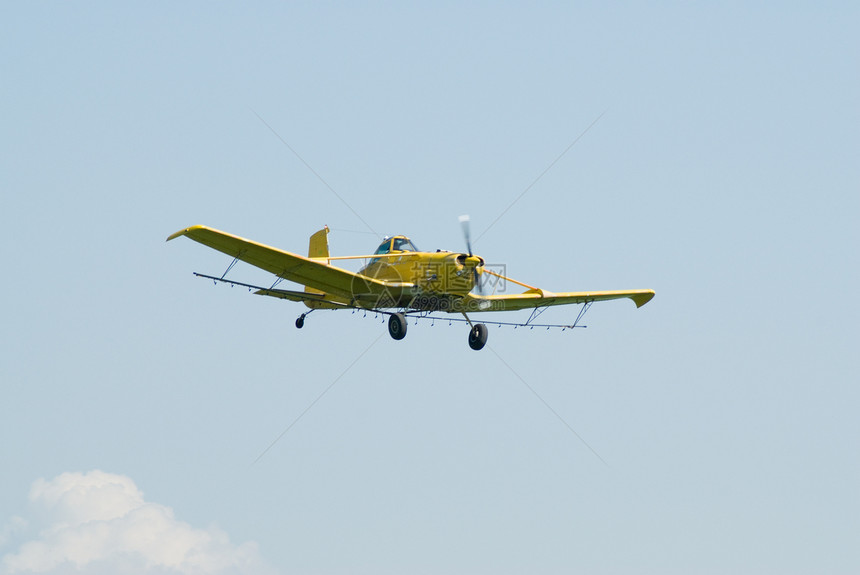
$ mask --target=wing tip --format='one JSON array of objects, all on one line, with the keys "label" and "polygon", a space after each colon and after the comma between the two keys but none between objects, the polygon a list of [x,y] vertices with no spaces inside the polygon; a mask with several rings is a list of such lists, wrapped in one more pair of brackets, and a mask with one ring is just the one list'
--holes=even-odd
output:
[{"label": "wing tip", "polygon": [[636,305],[637,309],[643,306],[653,299],[656,294],[654,290],[645,290],[630,297]]},{"label": "wing tip", "polygon": [[167,237],[166,241],[170,241],[179,237],[186,235],[191,232],[198,229],[204,229],[206,226],[196,225],[181,230],[174,233]]}]

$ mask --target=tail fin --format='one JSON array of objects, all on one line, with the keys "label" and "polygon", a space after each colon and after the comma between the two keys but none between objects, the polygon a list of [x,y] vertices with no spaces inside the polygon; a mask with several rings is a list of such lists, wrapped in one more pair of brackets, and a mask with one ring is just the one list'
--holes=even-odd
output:
[{"label": "tail fin", "polygon": [[327,238],[329,231],[328,227],[326,225],[323,229],[310,236],[308,258],[329,258],[329,250]]},{"label": "tail fin", "polygon": [[[310,236],[309,243],[308,258],[326,258],[326,263],[328,263],[329,251],[327,237],[329,230],[327,226]],[[322,291],[305,286],[305,293],[324,294]]]}]

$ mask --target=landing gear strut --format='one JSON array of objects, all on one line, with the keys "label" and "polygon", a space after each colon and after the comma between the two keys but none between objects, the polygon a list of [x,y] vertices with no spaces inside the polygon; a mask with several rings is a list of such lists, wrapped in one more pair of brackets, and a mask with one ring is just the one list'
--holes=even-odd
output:
[{"label": "landing gear strut", "polygon": [[470,348],[477,351],[482,349],[486,344],[488,337],[488,330],[486,324],[474,324],[471,329],[469,335],[468,340]]},{"label": "landing gear strut", "polygon": [[401,340],[405,337],[407,329],[406,317],[401,313],[390,314],[388,325],[389,335],[396,340]]}]

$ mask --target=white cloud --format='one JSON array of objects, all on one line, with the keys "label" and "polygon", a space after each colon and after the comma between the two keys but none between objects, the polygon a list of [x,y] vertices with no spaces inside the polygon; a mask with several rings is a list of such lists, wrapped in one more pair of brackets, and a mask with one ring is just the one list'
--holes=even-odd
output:
[{"label": "white cloud", "polygon": [[0,572],[4,575],[35,573],[54,575],[73,573],[85,575],[107,574],[116,575],[172,574],[207,575],[262,574],[275,572],[260,559],[256,544],[249,542],[234,546],[223,531],[214,528],[198,529],[176,519],[170,507],[145,501],[142,493],[130,478],[100,471],[84,473],[64,473],[49,481],[38,479],[31,488],[30,500],[44,518],[45,526],[36,539],[23,543],[16,552],[7,554],[0,561]]}]

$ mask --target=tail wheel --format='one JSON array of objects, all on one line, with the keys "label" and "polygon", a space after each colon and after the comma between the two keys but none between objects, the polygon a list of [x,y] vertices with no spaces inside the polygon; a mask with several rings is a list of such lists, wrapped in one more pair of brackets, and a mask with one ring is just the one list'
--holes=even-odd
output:
[{"label": "tail wheel", "polygon": [[394,314],[391,314],[388,324],[389,335],[396,340],[402,340],[406,335],[407,325],[405,316],[401,313]]},{"label": "tail wheel", "polygon": [[486,324],[475,324],[470,331],[468,340],[470,348],[477,351],[482,349],[486,344],[488,337],[488,330]]}]

